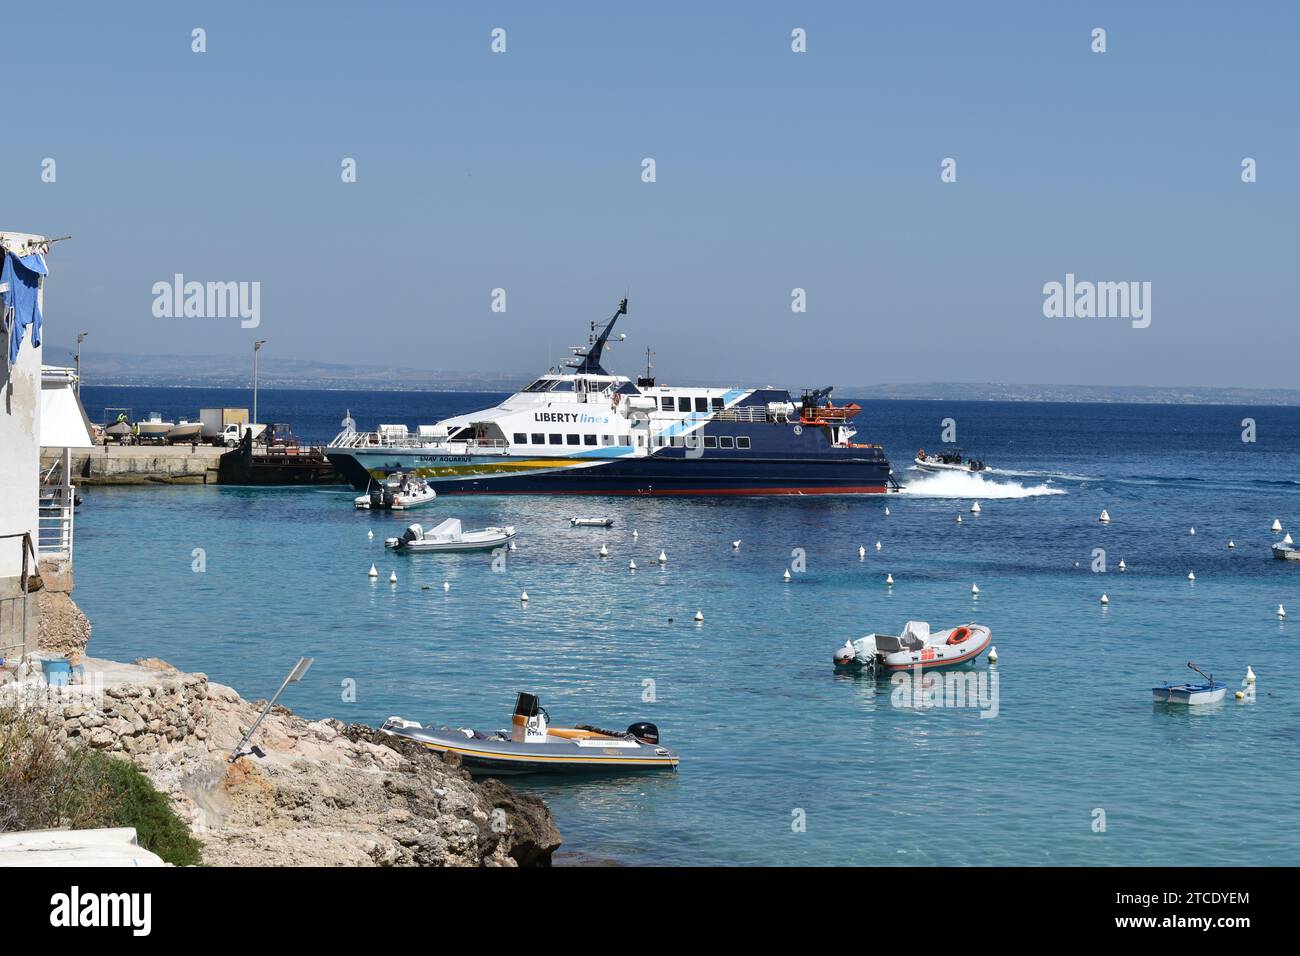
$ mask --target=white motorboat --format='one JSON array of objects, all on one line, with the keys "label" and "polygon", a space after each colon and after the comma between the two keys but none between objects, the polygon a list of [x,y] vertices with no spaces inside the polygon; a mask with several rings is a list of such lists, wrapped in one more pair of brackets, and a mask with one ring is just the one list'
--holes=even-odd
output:
[{"label": "white motorboat", "polygon": [[614,523],[614,518],[596,517],[573,517],[571,520],[571,525],[577,527],[612,527]]},{"label": "white motorboat", "polygon": [[837,667],[862,668],[883,672],[907,670],[917,667],[927,670],[951,666],[973,661],[988,648],[991,641],[990,628],[973,623],[932,633],[927,622],[907,621],[900,635],[870,634],[860,639],[848,641],[834,653],[833,661]]},{"label": "white motorboat", "polygon": [[1298,548],[1281,543],[1275,543],[1271,545],[1272,554],[1274,558],[1279,560],[1300,561],[1300,548]]},{"label": "white motorboat", "polygon": [[434,500],[437,496],[435,489],[424,478],[412,477],[398,473],[383,483],[373,482],[367,493],[354,498],[354,506],[358,509],[383,510],[405,510],[425,504]]},{"label": "white motorboat", "polygon": [[136,423],[136,433],[140,440],[165,441],[171,429],[176,425],[172,422],[164,421],[160,413],[151,411],[145,420]]},{"label": "white motorboat", "polygon": [[202,422],[190,422],[184,417],[167,432],[167,441],[174,444],[180,444],[200,441],[203,427]]},{"label": "white motorboat", "polygon": [[385,539],[385,546],[399,551],[422,552],[449,552],[493,549],[505,544],[515,537],[516,531],[513,526],[493,527],[468,531],[463,530],[460,519],[448,518],[426,533],[420,524],[411,524],[401,537]]},{"label": "white motorboat", "polygon": [[953,471],[976,473],[987,470],[984,461],[969,457],[965,457],[960,449],[951,449],[936,453],[927,454],[923,448],[918,450],[913,462],[919,470],[930,472]]}]

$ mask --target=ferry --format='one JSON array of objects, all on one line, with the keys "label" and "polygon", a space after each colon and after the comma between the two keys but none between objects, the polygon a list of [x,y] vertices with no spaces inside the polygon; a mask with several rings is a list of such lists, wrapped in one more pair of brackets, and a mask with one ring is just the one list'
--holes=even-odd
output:
[{"label": "ferry", "polygon": [[786,389],[771,387],[724,388],[658,385],[647,360],[646,375],[635,380],[608,372],[601,363],[618,319],[627,314],[626,298],[607,322],[591,322],[587,345],[571,349],[572,357],[495,406],[408,430],[405,425],[381,425],[372,433],[346,428],[324,449],[330,462],[358,491],[397,472],[425,479],[440,494],[713,495],[852,495],[884,493],[898,488],[882,445],[856,443],[851,421],[861,410],[857,404],[834,405],[829,388],[805,390],[797,403]]}]

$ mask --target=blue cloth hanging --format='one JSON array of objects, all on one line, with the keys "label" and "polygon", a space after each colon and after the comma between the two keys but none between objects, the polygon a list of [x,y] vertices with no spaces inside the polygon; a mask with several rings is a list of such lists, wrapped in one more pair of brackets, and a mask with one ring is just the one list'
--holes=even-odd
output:
[{"label": "blue cloth hanging", "polygon": [[27,327],[32,327],[31,339],[33,347],[41,345],[41,329],[42,319],[39,302],[40,278],[48,273],[42,254],[36,253],[21,257],[6,252],[4,259],[3,270],[0,274],[0,284],[8,283],[8,291],[0,294],[0,300],[13,311],[12,327],[9,338],[9,361],[11,365],[15,362]]}]

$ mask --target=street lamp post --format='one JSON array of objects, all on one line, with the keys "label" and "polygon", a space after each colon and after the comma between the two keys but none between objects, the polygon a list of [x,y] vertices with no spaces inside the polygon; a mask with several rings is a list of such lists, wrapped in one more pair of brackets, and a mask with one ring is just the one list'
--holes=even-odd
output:
[{"label": "street lamp post", "polygon": [[81,377],[80,366],[80,346],[84,339],[88,336],[88,332],[83,331],[78,334],[76,340],[76,351],[75,362],[77,378],[76,389],[76,396],[80,402]]},{"label": "street lamp post", "polygon": [[263,345],[266,344],[266,340],[258,340],[254,342],[253,359],[253,418],[252,425],[257,425],[257,398],[258,376],[258,353]]}]

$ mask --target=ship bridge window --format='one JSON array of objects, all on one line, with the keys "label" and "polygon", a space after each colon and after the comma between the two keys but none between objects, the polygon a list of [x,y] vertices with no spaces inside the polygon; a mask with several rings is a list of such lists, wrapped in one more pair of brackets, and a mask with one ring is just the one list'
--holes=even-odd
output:
[{"label": "ship bridge window", "polygon": [[671,411],[675,410],[675,405],[673,397],[669,396],[661,396],[661,406],[663,411]]},{"label": "ship bridge window", "polygon": [[749,436],[741,436],[736,439],[738,449],[750,449],[751,445]]},{"label": "ship bridge window", "polygon": [[722,449],[731,449],[735,445],[732,436],[719,436],[719,447]]},{"label": "ship bridge window", "polygon": [[473,428],[466,426],[457,429],[451,432],[447,438],[452,441],[470,440],[473,436]]},{"label": "ship bridge window", "polygon": [[699,396],[694,398],[694,411],[701,413],[708,411],[708,398],[703,396]]},{"label": "ship bridge window", "polygon": [[678,398],[678,411],[687,412],[691,411],[691,400],[689,397],[683,396]]},{"label": "ship bridge window", "polygon": [[573,380],[554,380],[552,386],[546,390],[551,391],[570,392],[575,391],[575,386]]},{"label": "ship bridge window", "polygon": [[714,412],[723,410],[724,406],[724,401],[722,397],[713,397],[711,400],[712,409]]}]

